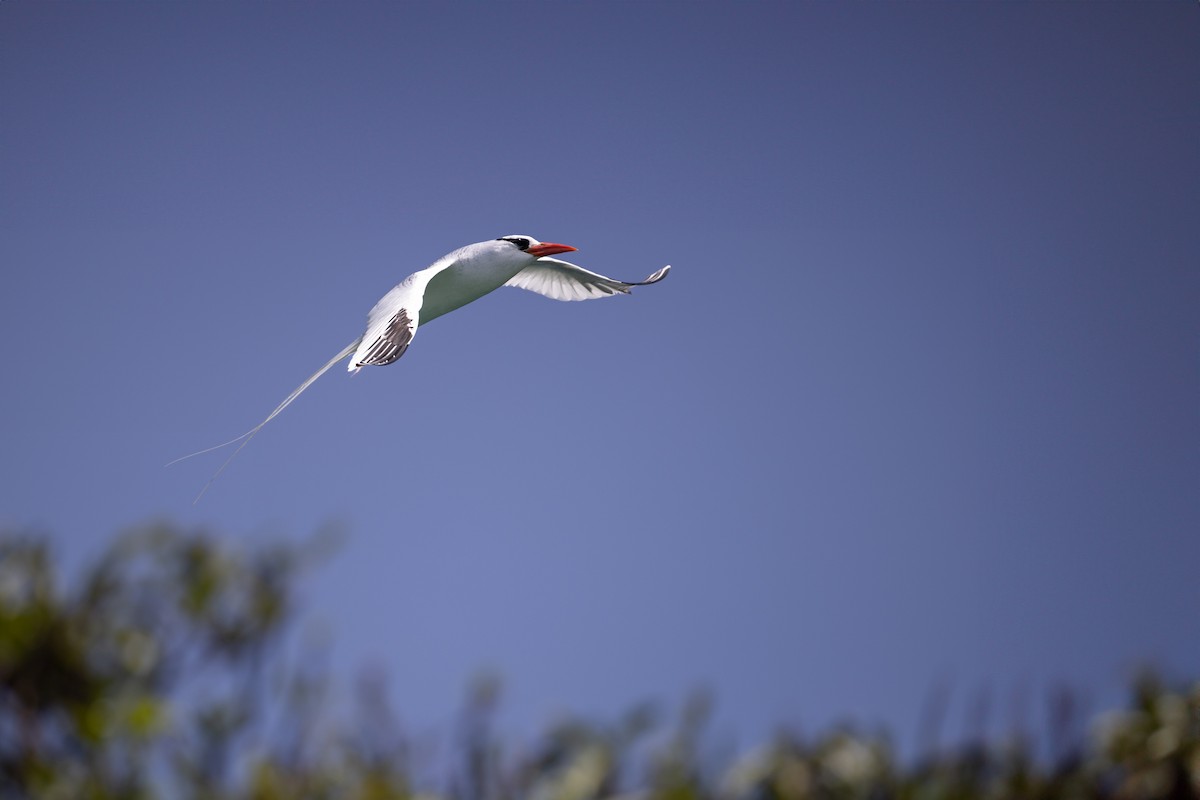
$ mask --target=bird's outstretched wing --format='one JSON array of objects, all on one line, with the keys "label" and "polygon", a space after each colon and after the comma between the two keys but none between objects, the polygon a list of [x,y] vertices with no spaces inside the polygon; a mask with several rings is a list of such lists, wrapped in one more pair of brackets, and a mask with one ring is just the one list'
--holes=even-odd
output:
[{"label": "bird's outstretched wing", "polygon": [[628,294],[631,287],[653,284],[665,278],[671,267],[665,266],[639,282],[630,282],[613,279],[590,271],[565,261],[547,257],[543,257],[524,269],[504,285],[531,291],[555,300],[566,301],[588,300],[621,294]]},{"label": "bird's outstretched wing", "polygon": [[354,373],[364,366],[388,365],[400,358],[409,346],[417,330],[426,287],[430,279],[443,268],[437,265],[412,274],[382,297],[369,313],[366,331],[358,347],[350,359],[347,371]]}]

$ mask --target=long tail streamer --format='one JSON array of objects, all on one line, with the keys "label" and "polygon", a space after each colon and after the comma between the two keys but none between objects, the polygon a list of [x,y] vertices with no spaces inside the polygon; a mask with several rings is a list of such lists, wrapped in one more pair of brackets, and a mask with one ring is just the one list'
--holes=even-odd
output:
[{"label": "long tail streamer", "polygon": [[170,466],[193,457],[220,449],[241,441],[240,445],[226,460],[207,482],[193,501],[193,505],[197,504],[213,483],[257,433],[292,403],[319,378],[331,368],[352,354],[361,342],[361,337],[349,344],[317,371],[309,377],[280,403],[265,419],[252,429],[226,442],[175,459],[165,465]]}]

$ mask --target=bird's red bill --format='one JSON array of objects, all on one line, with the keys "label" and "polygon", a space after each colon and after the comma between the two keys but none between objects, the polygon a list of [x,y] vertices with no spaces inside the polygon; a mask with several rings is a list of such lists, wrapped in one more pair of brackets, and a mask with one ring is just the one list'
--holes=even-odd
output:
[{"label": "bird's red bill", "polygon": [[529,247],[527,252],[537,257],[541,257],[568,252],[576,251],[578,249],[568,245],[546,242]]}]

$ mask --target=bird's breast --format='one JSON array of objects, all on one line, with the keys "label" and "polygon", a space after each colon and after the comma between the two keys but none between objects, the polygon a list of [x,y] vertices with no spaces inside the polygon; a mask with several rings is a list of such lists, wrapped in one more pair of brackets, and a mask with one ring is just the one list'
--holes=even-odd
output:
[{"label": "bird's breast", "polygon": [[461,307],[501,287],[519,272],[525,265],[477,260],[456,262],[434,276],[427,284],[420,314],[420,324],[424,324],[437,317]]}]

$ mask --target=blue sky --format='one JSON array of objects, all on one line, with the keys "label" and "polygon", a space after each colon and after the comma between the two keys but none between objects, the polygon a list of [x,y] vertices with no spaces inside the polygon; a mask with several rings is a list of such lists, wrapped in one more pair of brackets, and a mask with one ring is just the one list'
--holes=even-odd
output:
[{"label": "blue sky", "polygon": [[[781,723],[811,729],[848,716],[911,736],[931,687],[947,679],[960,697],[990,686],[998,700],[1065,681],[1110,704],[1139,663],[1193,678],[1200,672],[1200,374],[1197,357],[1200,286],[1200,9],[1194,4],[499,4],[33,3],[0,3],[0,351],[7,365],[0,428],[0,521],[52,531],[69,561],[86,559],[126,525],[162,517],[243,540],[301,536],[334,521],[349,537],[304,597],[341,673],[386,669],[401,716],[415,727],[447,724],[471,676],[488,669],[504,675],[509,723],[533,728],[565,709],[610,717],[645,697],[673,702],[696,685],[714,689],[721,728],[748,743]],[[196,508],[189,502],[223,457],[214,454],[163,470],[166,460],[243,432],[362,329],[367,309],[397,281],[457,246],[512,232],[572,244],[576,263],[627,280],[673,263],[670,279],[626,298],[566,305],[507,288],[428,326],[395,366],[329,374],[253,441]]]}]

